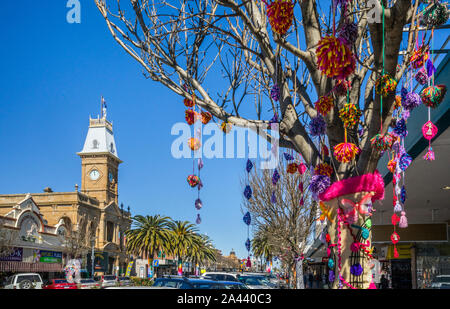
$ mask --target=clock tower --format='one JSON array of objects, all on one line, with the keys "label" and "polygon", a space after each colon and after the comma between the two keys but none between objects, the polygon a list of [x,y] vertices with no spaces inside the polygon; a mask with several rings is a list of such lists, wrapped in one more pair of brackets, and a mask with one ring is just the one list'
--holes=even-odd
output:
[{"label": "clock tower", "polygon": [[123,162],[119,159],[114,138],[112,123],[107,120],[106,113],[95,119],[89,118],[89,127],[84,146],[81,152],[77,153],[81,158],[82,164],[81,192],[86,194],[99,200],[101,207],[105,207],[114,202],[118,206],[118,170],[119,164]]}]

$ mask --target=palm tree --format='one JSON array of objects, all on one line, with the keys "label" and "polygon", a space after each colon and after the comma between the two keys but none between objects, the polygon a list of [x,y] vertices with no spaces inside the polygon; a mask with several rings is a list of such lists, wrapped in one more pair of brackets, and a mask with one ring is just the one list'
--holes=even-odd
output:
[{"label": "palm tree", "polygon": [[170,249],[170,239],[171,233],[169,227],[171,223],[170,217],[161,217],[160,215],[148,216],[136,215],[138,216],[133,217],[133,228],[125,232],[127,239],[127,252],[138,255],[144,255],[150,258],[151,262],[160,249],[166,251]]},{"label": "palm tree", "polygon": [[270,243],[268,231],[263,228],[261,228],[256,231],[252,243],[252,250],[256,258],[257,257],[264,258],[266,262],[267,262],[273,259],[275,247]]},{"label": "palm tree", "polygon": [[194,240],[193,245],[187,253],[187,259],[194,265],[200,264],[201,265],[209,264],[211,262],[216,262],[215,250],[209,237],[201,234],[197,234]]},{"label": "palm tree", "polygon": [[197,227],[193,224],[187,221],[173,221],[169,223],[170,235],[170,241],[171,245],[169,250],[172,254],[178,258],[178,265],[180,265],[185,257],[188,256],[188,252],[193,249],[196,245],[196,241],[198,236],[198,231]]}]

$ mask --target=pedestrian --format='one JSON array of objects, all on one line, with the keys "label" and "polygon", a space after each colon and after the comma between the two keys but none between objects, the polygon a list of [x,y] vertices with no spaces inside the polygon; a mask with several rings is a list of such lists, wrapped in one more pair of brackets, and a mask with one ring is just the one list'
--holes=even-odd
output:
[{"label": "pedestrian", "polygon": [[312,289],[313,289],[314,276],[311,270],[309,270],[308,278],[309,284],[309,288]]},{"label": "pedestrian", "polygon": [[383,289],[388,289],[389,287],[389,282],[387,278],[386,280],[384,273],[382,276],[381,274],[380,284],[380,288]]}]

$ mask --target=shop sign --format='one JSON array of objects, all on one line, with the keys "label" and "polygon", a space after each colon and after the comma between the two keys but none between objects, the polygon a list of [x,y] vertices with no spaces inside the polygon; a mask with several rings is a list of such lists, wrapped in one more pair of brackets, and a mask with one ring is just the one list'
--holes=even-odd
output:
[{"label": "shop sign", "polygon": [[40,251],[40,255],[39,262],[44,263],[62,263],[62,252],[47,251],[41,250]]},{"label": "shop sign", "polygon": [[13,248],[14,251],[12,252],[8,255],[4,256],[0,256],[0,261],[16,261],[21,262],[23,257],[23,248]]}]

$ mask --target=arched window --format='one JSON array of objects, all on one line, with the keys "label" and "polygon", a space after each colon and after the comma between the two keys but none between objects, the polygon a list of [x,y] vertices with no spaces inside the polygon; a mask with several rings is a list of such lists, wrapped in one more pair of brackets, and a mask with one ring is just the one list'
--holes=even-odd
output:
[{"label": "arched window", "polygon": [[92,149],[98,149],[99,143],[95,138],[92,143]]}]

